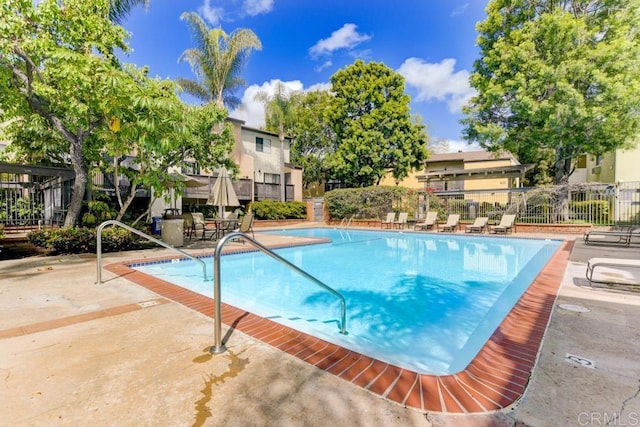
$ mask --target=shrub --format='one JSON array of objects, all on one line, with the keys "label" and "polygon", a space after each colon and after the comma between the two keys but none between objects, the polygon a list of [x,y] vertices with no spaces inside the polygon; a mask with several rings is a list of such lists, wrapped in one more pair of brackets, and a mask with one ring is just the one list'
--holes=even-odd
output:
[{"label": "shrub", "polygon": [[3,239],[5,235],[5,230],[3,225],[0,225],[0,239]]},{"label": "shrub", "polygon": [[284,202],[270,200],[254,201],[250,205],[250,209],[254,214],[256,219],[270,220],[289,219],[307,219],[307,207],[305,202],[296,201]]},{"label": "shrub", "polygon": [[393,211],[399,212],[401,211],[408,212],[411,216],[415,212],[417,200],[417,196],[414,192],[402,187],[380,186],[374,186],[363,188],[338,189],[327,192],[324,197],[325,205],[331,218],[336,219],[346,218],[355,215],[358,217],[367,219],[376,218],[381,219],[385,217],[388,212]]},{"label": "shrub", "polygon": [[609,220],[609,202],[605,200],[592,200],[588,201],[573,201],[569,203],[570,211],[574,214],[580,214],[592,219],[591,220],[596,223],[607,223]]},{"label": "shrub", "polygon": [[[29,242],[35,246],[49,250],[52,255],[59,254],[86,253],[96,253],[96,230],[82,227],[75,228],[67,228],[45,229],[34,231],[27,235]],[[110,252],[148,248],[154,244],[140,239],[129,231],[125,229],[117,227],[108,227],[103,230],[101,237],[102,247],[102,252]]]}]

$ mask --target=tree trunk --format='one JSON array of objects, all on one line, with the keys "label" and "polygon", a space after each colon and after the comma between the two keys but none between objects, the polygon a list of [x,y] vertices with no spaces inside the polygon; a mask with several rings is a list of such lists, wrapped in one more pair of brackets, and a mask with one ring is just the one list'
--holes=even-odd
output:
[{"label": "tree trunk", "polygon": [[70,153],[71,161],[75,174],[75,178],[72,195],[65,218],[64,225],[66,227],[72,227],[76,225],[81,211],[88,179],[88,171],[83,162],[82,149],[82,135],[75,137],[70,144]]},{"label": "tree trunk", "polygon": [[563,156],[560,147],[556,150],[556,158],[554,176],[554,183],[560,187],[560,190],[558,194],[558,216],[561,221],[569,221],[569,175],[571,171],[571,158]]},{"label": "tree trunk", "polygon": [[128,208],[133,201],[135,197],[137,190],[137,185],[131,183],[130,187],[130,191],[123,203],[120,197],[119,199],[120,209],[116,218],[117,221],[121,221]]}]

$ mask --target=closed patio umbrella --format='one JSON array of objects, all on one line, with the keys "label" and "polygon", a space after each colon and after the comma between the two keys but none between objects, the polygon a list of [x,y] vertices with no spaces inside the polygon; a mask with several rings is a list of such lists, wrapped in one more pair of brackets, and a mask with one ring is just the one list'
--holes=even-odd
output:
[{"label": "closed patio umbrella", "polygon": [[224,218],[224,208],[227,206],[239,206],[240,204],[232,184],[232,181],[225,168],[221,168],[217,178],[208,197],[207,204],[211,205],[215,205],[219,207],[219,217]]}]

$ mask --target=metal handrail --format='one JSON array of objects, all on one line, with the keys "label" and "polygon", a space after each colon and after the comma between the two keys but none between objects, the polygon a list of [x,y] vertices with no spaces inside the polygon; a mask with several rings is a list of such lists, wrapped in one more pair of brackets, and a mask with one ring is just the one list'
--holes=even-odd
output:
[{"label": "metal handrail", "polygon": [[341,334],[347,335],[346,324],[346,301],[342,294],[321,281],[275,253],[268,248],[246,234],[241,232],[234,231],[224,236],[217,244],[214,254],[214,335],[215,344],[210,349],[210,353],[217,354],[224,352],[227,348],[222,344],[221,325],[221,304],[220,259],[224,245],[231,239],[242,238],[247,241],[262,252],[278,261],[316,284],[339,298],[341,305]]},{"label": "metal handrail", "polygon": [[350,228],[349,227],[355,215],[352,215],[349,219],[347,223],[346,228]]},{"label": "metal handrail", "polygon": [[207,280],[206,263],[201,259],[195,257],[158,239],[144,233],[136,229],[116,220],[109,220],[100,224],[100,225],[97,229],[97,244],[96,248],[97,258],[97,284],[102,284],[101,276],[102,266],[102,248],[101,235],[103,228],[109,225],[117,225],[130,231],[159,245],[177,252],[190,259],[197,261],[202,265],[204,278],[205,282]]}]

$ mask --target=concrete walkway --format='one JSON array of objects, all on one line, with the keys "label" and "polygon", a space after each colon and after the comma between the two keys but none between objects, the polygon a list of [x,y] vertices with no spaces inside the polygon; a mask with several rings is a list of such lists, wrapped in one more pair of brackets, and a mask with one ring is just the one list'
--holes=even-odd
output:
[{"label": "concrete walkway", "polygon": [[[507,410],[490,414],[450,416],[416,411],[385,400],[234,330],[229,336],[227,353],[213,357],[208,350],[213,343],[213,320],[105,271],[103,285],[96,285],[96,257],[75,255],[0,261],[0,425],[171,425],[288,426],[309,425],[398,426],[458,425],[462,426],[511,425],[547,426],[574,425],[640,425],[640,295],[584,286],[585,261],[571,261],[567,267],[558,299],[531,382],[519,404]],[[159,249],[106,255],[104,263],[168,255],[167,251]],[[261,237],[266,244],[274,244],[273,237]],[[588,312],[576,312],[572,306],[584,307]],[[192,247],[189,251],[202,251],[203,247]]]}]

